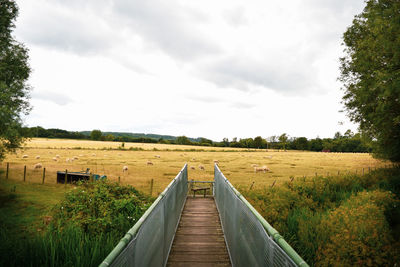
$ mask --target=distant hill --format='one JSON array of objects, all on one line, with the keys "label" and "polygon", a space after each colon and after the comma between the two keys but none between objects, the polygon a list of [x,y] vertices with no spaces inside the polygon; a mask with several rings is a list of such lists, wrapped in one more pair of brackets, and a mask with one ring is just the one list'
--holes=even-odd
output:
[{"label": "distant hill", "polygon": [[[177,138],[177,136],[166,135],[152,134],[138,133],[118,132],[102,132],[104,136],[105,135],[111,134],[114,135],[116,137],[124,137],[143,138],[150,138],[154,139],[159,140],[160,138],[166,140],[176,140]],[[92,131],[80,131],[79,133],[84,134],[82,135],[90,136],[91,132]],[[199,142],[200,140],[200,138],[194,138],[188,137],[189,140],[193,142]]]}]

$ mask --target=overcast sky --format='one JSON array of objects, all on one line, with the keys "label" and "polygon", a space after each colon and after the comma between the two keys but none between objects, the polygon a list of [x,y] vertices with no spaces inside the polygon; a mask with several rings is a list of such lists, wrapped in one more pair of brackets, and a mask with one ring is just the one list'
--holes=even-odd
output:
[{"label": "overcast sky", "polygon": [[27,125],[72,130],[90,130],[138,132],[205,137],[218,141],[224,138],[280,135],[286,133],[293,137],[333,137],[335,131],[356,130],[357,126],[350,123],[344,113],[340,113],[343,92],[337,78],[339,74],[339,58],[342,54],[342,34],[351,23],[354,16],[362,11],[364,4],[362,0],[293,0],[289,1],[241,0],[214,1],[108,0],[22,0],[17,2],[21,11],[16,24],[15,37],[29,48],[30,62],[33,71],[29,80],[33,88],[31,102],[34,109],[25,120]]}]

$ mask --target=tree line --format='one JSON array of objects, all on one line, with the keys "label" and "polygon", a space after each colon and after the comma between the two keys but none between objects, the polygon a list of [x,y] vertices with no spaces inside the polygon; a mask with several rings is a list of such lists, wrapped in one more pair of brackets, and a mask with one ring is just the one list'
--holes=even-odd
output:
[{"label": "tree line", "polygon": [[93,130],[90,132],[84,132],[70,131],[59,129],[45,129],[39,126],[37,127],[25,128],[26,136],[34,137],[49,138],[74,139],[104,141],[144,143],[153,143],[168,144],[187,145],[217,147],[239,148],[258,149],[300,150],[311,151],[340,152],[372,152],[373,141],[367,137],[359,133],[354,133],[349,130],[342,134],[338,132],[331,138],[322,138],[308,139],[305,137],[289,137],[286,133],[279,135],[275,135],[265,138],[258,136],[254,138],[232,138],[232,140],[225,138],[221,141],[214,141],[203,137],[197,138],[191,138],[184,136],[172,137],[168,139],[160,138],[152,138],[144,136],[137,136],[133,137],[128,132],[124,136],[121,132],[117,135],[109,133],[104,133],[100,130]]}]

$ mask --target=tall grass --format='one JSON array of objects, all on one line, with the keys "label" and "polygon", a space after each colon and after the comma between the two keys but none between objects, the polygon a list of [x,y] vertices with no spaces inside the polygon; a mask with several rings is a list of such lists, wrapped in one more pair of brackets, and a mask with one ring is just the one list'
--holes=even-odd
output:
[{"label": "tall grass", "polygon": [[239,190],[283,236],[309,264],[319,266],[347,266],[360,265],[371,266],[392,265],[399,261],[400,249],[399,235],[400,231],[399,187],[400,183],[400,168],[380,169],[364,176],[350,175],[331,177],[320,177],[300,178],[277,187],[258,190],[250,190],[243,187]]},{"label": "tall grass", "polygon": [[106,234],[90,235],[84,232],[80,229],[71,225],[62,231],[49,231],[42,235],[35,235],[23,239],[16,237],[10,236],[8,232],[3,227],[0,231],[0,266],[98,266],[118,242],[121,237],[110,234]]},{"label": "tall grass", "polygon": [[[2,215],[4,220],[0,221],[0,266],[98,266],[128,230],[141,216],[150,204],[152,199],[130,186],[122,186],[116,183],[105,182],[89,183],[81,183],[66,193],[64,198],[51,209],[50,215],[44,217],[50,219],[49,226],[37,228],[38,224],[31,226],[18,221],[33,221],[33,218],[25,218],[22,213],[24,207],[35,202],[26,202],[21,199],[19,189],[15,192],[5,190],[4,183],[0,189],[0,212],[7,213],[9,217],[17,216],[8,220]],[[36,203],[36,212],[42,207]]]}]

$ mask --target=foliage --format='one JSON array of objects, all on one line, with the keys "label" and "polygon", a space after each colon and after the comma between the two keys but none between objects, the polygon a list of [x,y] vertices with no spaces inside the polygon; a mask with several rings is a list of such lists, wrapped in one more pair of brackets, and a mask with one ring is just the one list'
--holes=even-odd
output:
[{"label": "foliage", "polygon": [[390,192],[377,190],[369,192],[362,192],[357,195],[353,195],[338,208],[329,212],[321,221],[317,230],[320,241],[316,257],[316,265],[327,266],[388,266],[392,265],[400,260],[395,247],[400,245],[399,241],[396,242],[391,234],[390,228],[385,216],[385,211],[392,209],[399,204]]},{"label": "foliage", "polygon": [[343,35],[346,55],[341,60],[341,74],[340,79],[343,83],[345,92],[343,100],[347,113],[351,120],[360,124],[360,128],[371,137],[377,140],[375,154],[379,157],[400,163],[400,104],[399,100],[400,94],[400,37],[400,2],[388,0],[367,0],[365,10],[355,17],[352,24]]},{"label": "foliage", "polygon": [[18,14],[18,8],[14,0],[2,0],[0,3],[0,161],[4,158],[5,153],[9,151],[13,151],[20,146],[24,139],[22,125],[21,114],[28,115],[30,108],[28,100],[30,88],[27,82],[31,70],[28,61],[28,50],[23,44],[16,41],[12,35],[12,30],[16,27],[14,23]]},{"label": "foliage", "polygon": [[399,260],[400,250],[399,236],[400,212],[398,208],[400,191],[399,181],[400,171],[399,167],[390,169],[381,169],[364,176],[350,175],[331,177],[321,177],[301,178],[277,187],[269,187],[262,190],[252,190],[240,188],[241,192],[271,225],[279,231],[284,237],[305,260],[312,265],[333,266],[376,265],[392,265]]},{"label": "foliage", "polygon": [[[18,183],[11,183],[3,179],[0,186],[0,266],[98,266],[115,246],[128,229],[136,222],[149,204],[150,199],[138,192],[133,187],[103,182],[94,184],[90,183],[84,183],[78,186],[70,192],[64,194],[64,186]],[[49,211],[47,207],[51,206],[60,201],[53,209],[53,216],[47,216]],[[53,218],[52,222],[47,227],[43,218]],[[112,220],[111,226],[107,227],[108,220]],[[109,209],[106,215],[103,216],[105,208]],[[92,225],[88,227],[85,226],[88,221]],[[125,201],[131,197],[135,201]],[[93,229],[97,225],[100,229]],[[65,211],[70,208],[70,212]],[[100,221],[104,218],[104,222]]]},{"label": "foliage", "polygon": [[99,182],[80,182],[76,188],[65,195],[65,199],[54,208],[54,226],[61,229],[71,224],[77,226],[86,233],[95,234],[112,232],[123,233],[135,224],[150,204],[150,199],[142,194],[131,186],[122,186],[116,183],[112,183],[104,181]]},{"label": "foliage", "polygon": [[100,140],[102,136],[103,136],[101,131],[99,130],[92,130],[91,135],[90,133],[90,138],[93,140]]}]

